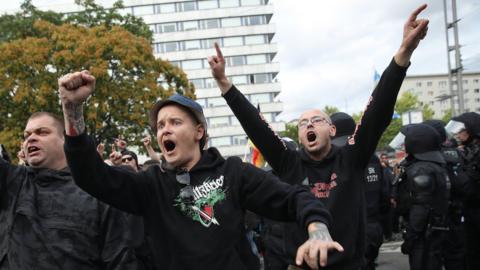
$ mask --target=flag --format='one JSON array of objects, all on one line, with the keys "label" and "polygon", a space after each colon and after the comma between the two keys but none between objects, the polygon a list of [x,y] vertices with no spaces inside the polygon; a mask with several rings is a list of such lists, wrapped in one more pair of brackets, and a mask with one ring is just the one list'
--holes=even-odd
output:
[{"label": "flag", "polygon": [[374,69],[374,75],[373,79],[375,86],[379,81],[381,76],[380,75],[377,71],[378,70]]},{"label": "flag", "polygon": [[256,146],[253,143],[249,138],[248,142],[250,146],[252,149],[252,156],[251,163],[255,166],[259,168],[261,168],[265,167],[265,160],[263,156]]}]

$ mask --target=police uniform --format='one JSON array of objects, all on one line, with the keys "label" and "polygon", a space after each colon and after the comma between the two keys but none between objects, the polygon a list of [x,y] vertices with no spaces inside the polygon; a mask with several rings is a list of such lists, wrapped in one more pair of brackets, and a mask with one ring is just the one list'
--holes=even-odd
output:
[{"label": "police uniform", "polygon": [[402,247],[402,252],[409,255],[410,269],[414,270],[419,269],[438,270],[442,269],[442,247],[446,230],[446,218],[448,210],[450,191],[450,181],[445,167],[445,160],[440,151],[441,140],[439,134],[430,126],[423,124],[409,125],[405,132],[405,149],[408,155],[404,164],[404,169],[400,178],[399,183],[402,198],[406,198],[399,201],[401,208],[409,210],[405,217],[407,224],[405,238]]}]

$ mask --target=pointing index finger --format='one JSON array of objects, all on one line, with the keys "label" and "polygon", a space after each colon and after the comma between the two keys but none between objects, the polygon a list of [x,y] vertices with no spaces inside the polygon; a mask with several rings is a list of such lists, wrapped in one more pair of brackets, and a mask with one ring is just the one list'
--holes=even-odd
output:
[{"label": "pointing index finger", "polygon": [[217,57],[221,58],[222,60],[223,58],[223,54],[220,48],[218,43],[216,41],[214,44],[217,55]]},{"label": "pointing index finger", "polygon": [[415,10],[410,16],[408,20],[411,21],[415,21],[419,13],[420,14],[425,8],[426,10],[427,4],[424,4],[422,5]]}]

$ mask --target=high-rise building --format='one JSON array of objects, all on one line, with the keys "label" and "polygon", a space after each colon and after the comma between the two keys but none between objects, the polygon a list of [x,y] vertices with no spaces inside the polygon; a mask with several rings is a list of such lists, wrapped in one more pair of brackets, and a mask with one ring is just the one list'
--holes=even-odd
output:
[{"label": "high-rise building", "polygon": [[[222,48],[227,64],[226,72],[232,82],[237,85],[252,103],[260,108],[262,114],[276,132],[285,129],[284,123],[277,120],[277,116],[282,112],[282,103],[274,99],[280,92],[280,84],[276,79],[279,72],[279,63],[275,61],[277,46],[271,41],[275,34],[275,26],[270,22],[273,15],[273,4],[267,0],[198,0],[194,1],[176,0],[124,0],[125,9],[121,12],[129,13],[143,18],[150,27],[154,34],[153,48],[156,56],[169,61],[183,69],[196,88],[197,101],[203,106],[208,125],[209,145],[217,147],[224,156],[243,156],[246,152],[247,138],[242,128],[224,100],[211,75],[207,57],[215,53],[213,46],[214,42],[218,42]],[[38,8],[51,9],[62,12],[75,12],[79,8],[64,3],[56,5],[52,0],[51,5]],[[96,1],[101,4],[108,1]]]},{"label": "high-rise building", "polygon": [[[404,81],[400,90],[400,96],[403,92],[408,91],[416,95],[421,105],[427,104],[434,112],[434,118],[440,119],[447,113],[451,111],[450,97],[451,97],[450,91],[448,85],[448,74],[431,74],[429,75],[417,75],[407,76]],[[480,72],[463,72],[463,86],[464,98],[465,112],[475,112],[480,113]],[[456,97],[454,97],[455,108],[458,110],[458,101]]]}]

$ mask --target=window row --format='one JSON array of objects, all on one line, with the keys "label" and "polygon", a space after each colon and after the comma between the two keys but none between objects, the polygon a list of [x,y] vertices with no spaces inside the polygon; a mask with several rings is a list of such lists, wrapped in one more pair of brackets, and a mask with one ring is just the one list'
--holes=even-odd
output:
[{"label": "window row", "polygon": [[209,39],[194,40],[182,41],[171,42],[155,43],[153,45],[153,49],[155,53],[165,53],[179,51],[183,51],[201,49],[209,49],[214,47],[214,43],[216,42],[222,47],[227,47],[248,45],[265,44],[269,43],[268,35],[251,35],[247,36],[240,36]]},{"label": "window row", "polygon": [[[231,56],[225,57],[226,66],[236,66],[247,65],[262,64],[271,63],[273,57],[269,54],[255,54],[253,55],[249,55]],[[191,70],[198,69],[209,68],[208,59],[192,59],[194,60],[171,61],[172,64],[185,70]]]},{"label": "window row", "polygon": [[153,14],[170,13],[191,11],[221,8],[227,8],[245,6],[264,5],[269,1],[263,0],[199,0],[197,1],[189,1],[173,3],[168,3],[152,5],[147,5],[130,7],[125,9],[125,12],[130,13],[136,16],[150,15]]},{"label": "window row", "polygon": [[[257,104],[270,103],[274,101],[274,93],[257,93],[259,94],[255,94],[245,95],[248,100],[253,104],[256,106]],[[200,98],[195,101],[200,104],[203,108],[210,107],[216,107],[227,106],[226,102],[223,97],[213,97],[209,98]],[[269,121],[268,118],[267,121]]]},{"label": "window row", "polygon": [[206,29],[233,27],[254,25],[258,25],[267,24],[267,17],[264,15],[257,15],[253,16],[238,17],[224,18],[217,18],[201,20],[187,21],[173,22],[157,24],[150,24],[149,26],[152,32],[157,33],[166,33]]},{"label": "window row", "polygon": [[[447,81],[439,81],[438,84],[441,87],[446,87],[448,83]],[[433,86],[433,82],[431,81],[427,81],[426,84],[427,87],[431,87]],[[418,87],[422,87],[423,83],[421,82],[416,82],[416,86]],[[479,79],[474,79],[471,81],[475,84],[477,84],[479,83]],[[467,80],[463,80],[463,85],[468,85],[469,81]]]},{"label": "window row", "polygon": [[[259,74],[237,75],[228,77],[231,82],[236,85],[260,84],[276,82],[273,74],[269,73],[257,73]],[[195,87],[197,89],[213,88],[217,87],[215,80],[212,78],[201,78],[199,79],[191,79],[190,81]]]},{"label": "window row", "polygon": [[[215,117],[207,118],[207,122],[209,127],[212,128],[224,127],[233,126],[240,126],[240,124],[238,120],[235,116],[223,116],[219,117]],[[275,117],[273,113],[264,113],[263,115],[266,121],[270,123],[275,121]]]}]

